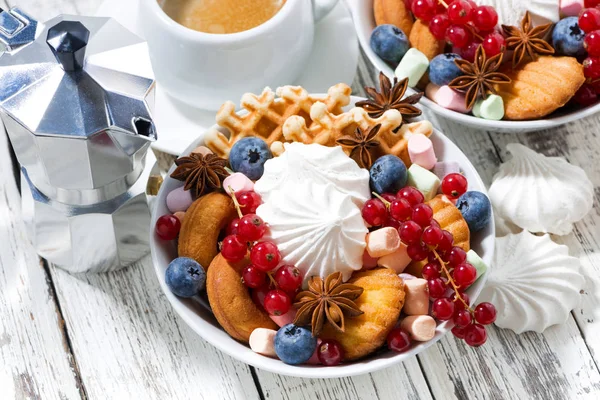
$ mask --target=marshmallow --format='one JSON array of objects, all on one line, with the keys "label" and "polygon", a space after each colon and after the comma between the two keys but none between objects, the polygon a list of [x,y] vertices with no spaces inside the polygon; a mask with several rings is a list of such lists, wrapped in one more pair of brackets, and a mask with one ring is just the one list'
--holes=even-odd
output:
[{"label": "marshmallow", "polygon": [[470,110],[466,108],[465,96],[459,92],[454,90],[448,86],[438,86],[430,82],[426,87],[425,91],[427,98],[433,101],[437,104],[447,109],[462,113],[466,113]]},{"label": "marshmallow", "polygon": [[560,12],[561,16],[565,17],[569,17],[578,16],[584,7],[584,0],[560,0]]},{"label": "marshmallow", "polygon": [[417,316],[409,316],[403,319],[401,323],[400,322],[400,327],[408,332],[413,340],[422,342],[431,340],[435,336],[436,324],[435,320],[431,316],[427,315],[419,315]]},{"label": "marshmallow", "polygon": [[398,231],[392,227],[385,227],[372,232],[371,232],[366,235],[366,242],[367,244],[366,249],[370,257],[377,258],[393,253],[399,248],[401,243]]},{"label": "marshmallow", "polygon": [[320,360],[318,358],[318,351],[322,341],[321,339],[317,338],[317,345],[313,354],[307,362],[306,360],[306,364],[315,365],[321,364]]},{"label": "marshmallow", "polygon": [[185,212],[181,211],[179,211],[172,214],[181,222],[179,223],[183,223],[183,220],[185,216]]},{"label": "marshmallow", "polygon": [[174,213],[180,211],[186,211],[190,207],[193,202],[193,199],[190,191],[186,190],[182,187],[178,187],[172,191],[167,195],[166,202],[167,207],[170,212]]},{"label": "marshmallow", "polygon": [[231,195],[230,187],[237,193],[240,192],[249,191],[253,191],[254,187],[254,183],[247,177],[243,173],[235,172],[224,179],[223,183],[223,187],[228,195]]},{"label": "marshmallow", "polygon": [[402,273],[398,275],[403,281],[409,280],[420,279],[413,275],[406,273]]},{"label": "marshmallow", "polygon": [[408,171],[408,185],[417,188],[424,196],[426,201],[428,201],[435,197],[440,186],[441,181],[436,175],[417,164],[412,164]]},{"label": "marshmallow", "polygon": [[461,172],[459,163],[454,161],[442,161],[436,163],[433,169],[433,173],[441,180],[447,175],[454,173],[459,173]]},{"label": "marshmallow", "polygon": [[411,48],[406,53],[397,67],[395,71],[395,76],[400,80],[408,77],[408,85],[411,87],[415,87],[426,72],[429,66],[429,60],[424,54],[415,48]]},{"label": "marshmallow", "polygon": [[406,295],[405,298],[405,303],[402,311],[408,315],[427,315],[429,310],[429,295],[427,281],[421,278],[404,281]]},{"label": "marshmallow", "polygon": [[478,278],[487,271],[488,267],[486,264],[480,257],[476,252],[471,249],[467,252],[467,262],[475,267],[477,273],[476,277]]},{"label": "marshmallow", "polygon": [[490,120],[501,120],[504,116],[504,105],[502,97],[492,94],[488,95],[486,99],[479,99],[475,104],[472,111],[476,117],[485,119]]},{"label": "marshmallow", "polygon": [[377,265],[388,268],[394,271],[398,274],[402,273],[406,267],[410,264],[411,260],[407,253],[407,246],[401,242],[399,249],[393,253],[386,255],[382,257],[377,260]]},{"label": "marshmallow", "polygon": [[[297,311],[294,307],[290,307],[289,311],[286,313],[278,316],[274,315],[269,315],[272,320],[280,327],[282,327],[288,324],[292,323],[295,318]],[[292,300],[293,302],[293,297]]]},{"label": "marshmallow", "polygon": [[430,171],[435,165],[437,161],[432,142],[428,137],[422,134],[414,134],[409,137],[408,142],[408,150],[411,162],[420,166]]},{"label": "marshmallow", "polygon": [[377,258],[374,258],[369,255],[368,251],[365,250],[363,254],[363,269],[367,270],[375,267],[378,265]]},{"label": "marshmallow", "polygon": [[204,146],[198,146],[200,147],[196,147],[192,152],[192,153],[196,153],[204,155],[204,156],[208,154],[213,154],[213,152],[211,150]]},{"label": "marshmallow", "polygon": [[263,328],[255,328],[250,335],[249,342],[250,348],[255,352],[259,354],[271,357],[277,357],[274,344],[277,331],[269,329]]}]

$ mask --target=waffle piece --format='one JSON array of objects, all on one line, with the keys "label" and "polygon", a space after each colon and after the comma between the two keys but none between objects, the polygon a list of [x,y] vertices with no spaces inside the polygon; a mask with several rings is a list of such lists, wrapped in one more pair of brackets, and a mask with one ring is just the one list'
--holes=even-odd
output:
[{"label": "waffle piece", "polygon": [[216,118],[217,124],[229,131],[229,138],[217,129],[212,128],[205,134],[205,145],[218,155],[222,157],[227,157],[233,144],[244,137],[261,137],[270,147],[274,143],[283,141],[282,126],[289,117],[295,116],[304,120],[307,125],[311,127],[310,112],[312,105],[319,101],[324,103],[328,111],[335,115],[342,113],[342,108],[350,103],[351,88],[344,84],[338,84],[331,87],[325,97],[319,98],[309,95],[307,91],[301,87],[295,86],[285,86],[277,89],[277,95],[269,88],[265,88],[260,96],[248,93],[242,96],[241,105],[248,113],[239,116],[235,110],[235,104],[229,101],[223,104],[217,113]]}]

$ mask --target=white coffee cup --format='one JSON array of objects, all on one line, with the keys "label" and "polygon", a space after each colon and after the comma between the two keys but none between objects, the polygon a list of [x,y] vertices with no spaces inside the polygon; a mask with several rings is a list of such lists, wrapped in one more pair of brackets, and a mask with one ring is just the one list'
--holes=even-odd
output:
[{"label": "white coffee cup", "polygon": [[315,23],[323,17],[334,7],[338,0],[287,0],[279,12],[263,24],[246,31],[229,34],[211,34],[192,30],[174,21],[165,13],[156,0],[140,0],[140,23],[149,47],[151,61],[157,82],[173,97],[195,107],[216,111],[226,100],[238,101],[243,93],[249,92],[258,93],[266,86],[275,88],[282,85],[292,84],[302,71],[311,52],[313,43]]}]

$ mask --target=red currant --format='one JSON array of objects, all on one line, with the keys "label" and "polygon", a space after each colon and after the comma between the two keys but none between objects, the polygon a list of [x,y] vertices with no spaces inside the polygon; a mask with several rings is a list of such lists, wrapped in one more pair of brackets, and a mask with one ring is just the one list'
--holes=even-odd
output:
[{"label": "red currant", "polygon": [[583,84],[578,90],[575,94],[573,98],[576,103],[582,106],[588,106],[594,104],[598,99],[598,92],[593,85],[587,84]]},{"label": "red currant", "polygon": [[381,197],[387,201],[391,203],[392,201],[396,200],[396,196],[394,194],[390,193],[385,193],[381,194]]},{"label": "red currant", "polygon": [[412,1],[414,0],[403,0],[404,3],[407,10],[412,12]]},{"label": "red currant", "polygon": [[437,298],[432,304],[432,316],[437,319],[443,321],[449,320],[453,317],[454,311],[454,303],[450,299],[446,298]]},{"label": "red currant", "polygon": [[255,213],[258,207],[262,202],[261,196],[252,191],[248,191],[244,192],[236,193],[236,197],[240,206],[243,215]]},{"label": "red currant", "polygon": [[600,57],[587,57],[583,62],[584,72],[584,76],[593,80],[600,78]]},{"label": "red currant", "polygon": [[588,8],[581,11],[579,16],[578,23],[579,27],[586,33],[588,33],[600,29],[600,10],[596,8]]},{"label": "red currant", "polygon": [[423,203],[425,199],[423,195],[419,190],[415,188],[410,186],[406,186],[399,191],[397,195],[398,198],[402,198],[408,201],[410,205],[414,207],[418,204]]},{"label": "red currant", "polygon": [[427,280],[431,280],[433,279],[440,278],[440,269],[439,264],[430,262],[424,266],[421,272],[423,278]]},{"label": "red currant", "polygon": [[447,289],[447,286],[441,278],[434,278],[436,279],[432,279],[428,280],[428,284],[429,296],[434,299],[442,298],[445,294]]},{"label": "red currant", "polygon": [[476,28],[481,31],[486,31],[494,29],[498,22],[498,15],[494,7],[490,6],[482,5],[484,6],[478,6],[474,11],[473,22]]},{"label": "red currant", "polygon": [[434,0],[414,0],[411,4],[411,9],[415,17],[426,22],[432,19],[436,13],[437,7],[437,2]]},{"label": "red currant", "polygon": [[456,326],[454,327],[453,327],[451,331],[454,336],[460,339],[464,339],[466,329],[462,327]]},{"label": "red currant", "polygon": [[467,256],[465,251],[461,248],[460,247],[454,246],[450,251],[447,256],[447,261],[453,266],[455,266],[461,264],[465,262]]},{"label": "red currant", "polygon": [[484,37],[482,44],[483,48],[485,51],[487,57],[492,57],[503,52],[505,49],[506,41],[504,37],[498,32],[492,32]]},{"label": "red currant", "polygon": [[265,272],[258,269],[251,264],[243,268],[242,275],[242,281],[247,287],[254,288],[258,288],[265,283],[266,276]]},{"label": "red currant", "polygon": [[600,0],[584,0],[583,5],[584,3],[584,7],[588,8],[589,7],[595,7],[599,5],[600,5]]},{"label": "red currant", "polygon": [[441,186],[442,193],[451,199],[456,199],[458,198],[467,191],[468,183],[466,178],[462,174],[456,173],[452,173],[445,176],[442,181]]},{"label": "red currant", "polygon": [[234,235],[238,233],[240,219],[238,218],[233,219],[228,225],[226,229],[226,234],[229,235]]},{"label": "red currant", "polygon": [[457,297],[456,293],[453,293],[450,297],[450,298],[455,304],[455,309],[464,309],[466,308],[465,304],[470,305],[470,299],[468,295],[464,292],[460,292],[459,295],[461,299],[462,297],[462,301]]},{"label": "red currant", "polygon": [[253,242],[258,240],[264,236],[267,227],[261,218],[255,214],[247,214],[241,218],[239,223],[238,230],[238,236],[244,240],[247,241]]},{"label": "red currant", "polygon": [[455,0],[450,3],[447,10],[450,21],[455,24],[461,25],[465,25],[473,19],[474,10],[472,6],[468,1],[464,0]]},{"label": "red currant", "polygon": [[261,307],[264,307],[264,300],[266,296],[267,293],[271,290],[268,283],[265,282],[263,285],[257,288],[252,290],[251,297],[255,304]]},{"label": "red currant", "polygon": [[264,299],[264,307],[267,312],[271,315],[279,316],[287,313],[291,306],[291,300],[287,293],[282,290],[276,289],[268,292]]},{"label": "red currant", "polygon": [[227,261],[235,263],[240,261],[246,256],[248,248],[246,242],[242,240],[239,236],[235,235],[230,235],[225,237],[222,243],[221,251],[222,255]]},{"label": "red currant", "polygon": [[453,245],[453,235],[449,232],[445,230],[443,230],[443,238],[441,242],[438,245],[437,251],[440,253],[444,254],[449,251],[450,251]]},{"label": "red currant", "polygon": [[409,333],[401,328],[396,326],[387,336],[387,341],[388,347],[392,350],[396,352],[401,353],[409,349],[411,345],[412,340]]},{"label": "red currant", "polygon": [[157,219],[155,227],[155,231],[158,237],[163,240],[172,240],[176,239],[178,235],[181,228],[181,223],[179,219],[173,215],[163,215]]},{"label": "red currant", "polygon": [[488,302],[484,302],[479,304],[475,307],[474,314],[475,319],[479,324],[486,325],[492,324],[496,319],[497,312],[495,306]]},{"label": "red currant", "polygon": [[451,25],[448,29],[446,33],[446,39],[453,44],[457,48],[461,49],[467,46],[472,39],[472,33],[464,27],[460,25]]},{"label": "red currant", "polygon": [[382,201],[378,199],[371,199],[366,201],[362,209],[362,215],[364,220],[369,224],[373,226],[379,226],[383,224],[387,218],[387,211],[386,207]]},{"label": "red currant", "polygon": [[266,241],[256,244],[252,249],[250,255],[251,262],[259,269],[265,272],[271,271],[273,269],[278,265],[281,259],[281,256],[276,245],[272,242]]},{"label": "red currant", "polygon": [[455,267],[453,273],[453,278],[456,284],[463,289],[467,288],[469,286],[474,283],[476,279],[477,271],[474,266],[468,263],[462,263]]},{"label": "red currant", "polygon": [[395,219],[391,217],[388,217],[383,225],[383,227],[393,227],[393,228],[398,230],[400,227],[400,225],[401,223]]},{"label": "red currant", "polygon": [[481,43],[479,40],[474,40],[472,41],[462,48],[455,47],[453,48],[453,52],[459,54],[464,59],[470,62],[474,62],[476,52]]},{"label": "red currant", "polygon": [[429,226],[423,231],[422,238],[423,243],[435,249],[443,239],[443,232],[441,228],[434,226]]},{"label": "red currant", "polygon": [[317,356],[320,362],[324,365],[328,366],[332,366],[339,365],[342,361],[344,357],[344,351],[340,343],[333,339],[325,339],[318,345]]},{"label": "red currant", "polygon": [[446,31],[450,25],[450,20],[446,14],[438,14],[433,17],[429,23],[429,30],[437,40],[445,40]]},{"label": "red currant", "polygon": [[425,260],[428,256],[429,252],[429,248],[424,244],[418,243],[412,243],[414,244],[409,244],[407,248],[407,253],[410,258],[414,261],[420,261]]},{"label": "red currant", "polygon": [[485,327],[479,324],[471,324],[465,328],[465,335],[464,339],[466,343],[470,346],[474,347],[478,347],[482,345],[486,342],[487,336]]},{"label": "red currant", "polygon": [[274,278],[279,288],[287,292],[292,292],[299,288],[302,283],[302,277],[300,272],[297,268],[292,265],[283,265],[278,269],[274,275]]},{"label": "red currant", "polygon": [[412,215],[412,220],[421,226],[426,227],[430,225],[433,217],[433,212],[432,208],[428,205],[423,203],[417,205],[413,208]]},{"label": "red currant", "polygon": [[397,199],[391,202],[390,207],[390,215],[395,219],[399,221],[404,221],[411,218],[412,214],[412,206],[406,199],[402,198],[401,199]]},{"label": "red currant", "polygon": [[413,221],[406,221],[401,225],[400,232],[400,238],[404,243],[409,244],[418,243],[420,240],[422,232],[422,229],[420,225]]},{"label": "red currant", "polygon": [[465,309],[461,309],[454,313],[453,320],[456,326],[465,327],[471,323],[472,321],[472,317],[469,311]]}]

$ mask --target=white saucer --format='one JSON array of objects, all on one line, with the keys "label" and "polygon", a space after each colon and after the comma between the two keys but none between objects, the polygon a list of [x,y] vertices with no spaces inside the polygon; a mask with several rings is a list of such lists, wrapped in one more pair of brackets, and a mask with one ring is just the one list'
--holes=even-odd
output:
[{"label": "white saucer", "polygon": [[[358,44],[350,13],[342,0],[331,13],[318,23],[316,27],[313,50],[305,72],[294,84],[303,86],[310,92],[324,92],[332,85],[342,82],[351,85],[355,76],[358,60]],[[158,139],[152,146],[157,150],[175,155],[181,154],[198,136],[215,123],[215,112],[193,108],[167,95],[158,82],[156,91],[154,119],[157,127]],[[97,10],[96,15],[111,17],[141,37],[143,37],[138,21],[138,0],[106,0]],[[230,99],[237,103],[240,99]]]}]

